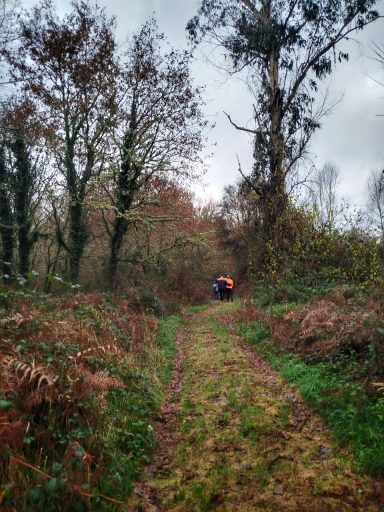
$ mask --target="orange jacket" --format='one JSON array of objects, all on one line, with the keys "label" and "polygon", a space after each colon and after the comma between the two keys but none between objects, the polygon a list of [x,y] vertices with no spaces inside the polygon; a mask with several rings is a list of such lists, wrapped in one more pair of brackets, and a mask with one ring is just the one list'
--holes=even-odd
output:
[{"label": "orange jacket", "polygon": [[234,281],[230,278],[226,278],[226,284],[227,282],[226,288],[231,289],[234,287]]}]

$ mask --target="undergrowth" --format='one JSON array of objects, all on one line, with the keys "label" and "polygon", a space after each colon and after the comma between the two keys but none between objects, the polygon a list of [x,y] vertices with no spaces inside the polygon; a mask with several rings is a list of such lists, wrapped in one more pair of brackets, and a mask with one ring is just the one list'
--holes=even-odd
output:
[{"label": "undergrowth", "polygon": [[187,310],[190,313],[198,313],[202,311],[207,308],[207,304],[199,304],[197,305],[193,305],[188,307]]},{"label": "undergrowth", "polygon": [[286,281],[273,284],[267,284],[260,282],[257,285],[257,292],[255,300],[257,304],[260,308],[266,308],[276,306],[281,306],[299,304],[304,304],[315,297],[319,298],[326,297],[336,289],[342,288],[345,294],[362,299],[366,293],[365,286],[361,284],[347,283],[344,281],[340,284],[328,275],[323,279],[324,275],[318,272],[316,279],[313,274],[309,274],[305,279],[291,278]]},{"label": "undergrowth", "polygon": [[173,316],[160,321],[123,300],[118,301],[104,294],[92,294],[58,298],[43,296],[29,292],[16,294],[12,291],[2,290],[2,314],[0,322],[0,434],[0,504],[5,510],[58,512],[96,510],[120,510],[132,488],[141,464],[148,459],[154,443],[153,418],[164,397],[175,349],[174,340],[180,317]]},{"label": "undergrowth", "polygon": [[297,355],[286,350],[271,340],[269,324],[262,320],[257,320],[247,324],[243,323],[238,326],[239,333],[249,342],[255,345],[260,355],[282,374],[285,379],[297,386],[303,397],[317,409],[333,432],[340,446],[349,446],[353,449],[357,462],[373,475],[384,474],[384,398],[373,398],[367,391],[362,379],[371,366],[374,355],[374,347],[370,346],[363,362],[353,351],[349,353],[327,358],[316,364],[310,364],[300,359]]}]

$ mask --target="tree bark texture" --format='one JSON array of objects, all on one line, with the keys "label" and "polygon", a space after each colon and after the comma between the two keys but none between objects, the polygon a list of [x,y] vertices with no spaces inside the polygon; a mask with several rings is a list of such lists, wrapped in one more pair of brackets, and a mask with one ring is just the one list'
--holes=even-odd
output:
[{"label": "tree bark texture", "polygon": [[15,217],[18,241],[18,270],[19,274],[25,277],[30,270],[30,255],[34,240],[31,232],[32,224],[32,217],[31,206],[33,179],[32,176],[32,168],[26,144],[21,134],[16,133],[12,145],[12,149],[15,159],[15,166],[16,170],[15,177]]},{"label": "tree bark texture", "polygon": [[7,170],[5,158],[5,148],[3,144],[0,147],[0,230],[2,245],[2,269],[3,275],[8,275],[10,280],[12,276],[12,266],[14,246],[14,222],[8,188],[8,181]]},{"label": "tree bark texture", "polygon": [[131,117],[128,130],[124,138],[122,152],[122,161],[117,182],[117,195],[116,202],[117,214],[114,220],[111,237],[109,264],[109,283],[111,288],[116,287],[116,281],[117,269],[121,251],[125,236],[128,231],[130,223],[124,215],[128,213],[132,206],[137,188],[137,184],[141,174],[142,168],[134,163],[134,150],[136,127],[136,107],[134,101],[131,110]]},{"label": "tree bark texture", "polygon": [[65,160],[67,186],[69,195],[69,207],[68,211],[69,217],[69,227],[68,242],[65,248],[69,254],[69,266],[67,278],[73,283],[78,283],[80,272],[80,264],[88,237],[88,231],[84,219],[84,209],[85,185],[79,182],[76,172],[74,161],[74,144],[71,140],[67,140],[67,148]]}]

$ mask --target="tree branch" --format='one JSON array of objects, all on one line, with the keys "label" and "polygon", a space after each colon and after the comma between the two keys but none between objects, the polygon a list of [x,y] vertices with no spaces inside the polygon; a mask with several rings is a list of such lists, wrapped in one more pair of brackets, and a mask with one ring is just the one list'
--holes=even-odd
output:
[{"label": "tree branch", "polygon": [[250,0],[239,0],[245,7],[249,9],[249,10],[259,21],[264,22],[263,16],[262,16],[261,12],[257,10]]},{"label": "tree branch", "polygon": [[252,130],[244,127],[241,127],[235,124],[232,120],[229,114],[227,114],[224,110],[223,112],[227,117],[230,122],[237,130],[244,131],[249,133],[256,134],[257,132],[256,130]]}]

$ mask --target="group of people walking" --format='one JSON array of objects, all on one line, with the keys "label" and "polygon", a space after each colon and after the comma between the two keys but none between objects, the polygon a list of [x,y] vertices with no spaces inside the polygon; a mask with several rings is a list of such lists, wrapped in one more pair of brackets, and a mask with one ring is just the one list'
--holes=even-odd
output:
[{"label": "group of people walking", "polygon": [[220,277],[216,278],[213,284],[213,293],[214,299],[219,299],[222,301],[224,300],[229,301],[233,301],[234,282],[232,278],[228,274],[225,278],[222,274]]}]

